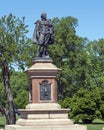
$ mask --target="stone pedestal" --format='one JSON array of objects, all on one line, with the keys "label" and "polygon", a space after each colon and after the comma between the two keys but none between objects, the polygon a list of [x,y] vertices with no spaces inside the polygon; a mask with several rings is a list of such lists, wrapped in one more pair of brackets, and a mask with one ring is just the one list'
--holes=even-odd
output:
[{"label": "stone pedestal", "polygon": [[47,59],[36,59],[33,61],[33,65],[25,72],[28,74],[30,83],[30,99],[29,103],[26,107],[26,109],[22,109],[20,110],[20,114],[21,116],[19,120],[17,120],[16,125],[7,125],[5,126],[5,130],[87,130],[87,128],[86,126],[78,125],[74,125],[72,121],[69,119],[68,118],[68,112],[71,110],[67,109],[61,109],[60,105],[57,102],[57,81],[56,77],[57,73],[60,69],[58,68],[53,64],[51,59],[45,60]]},{"label": "stone pedestal", "polygon": [[56,75],[57,73],[60,69],[56,67],[56,66],[52,64],[52,60],[44,60],[40,59],[42,60],[37,59],[39,60],[35,60],[34,59],[33,64],[26,72],[29,76],[30,80],[29,78],[30,84],[30,102],[35,103],[48,103],[46,102],[53,103],[57,103],[57,86]]}]

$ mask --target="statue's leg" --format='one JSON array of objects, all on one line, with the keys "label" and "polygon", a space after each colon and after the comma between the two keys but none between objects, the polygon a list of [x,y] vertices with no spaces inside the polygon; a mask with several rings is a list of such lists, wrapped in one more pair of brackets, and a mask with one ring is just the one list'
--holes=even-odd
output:
[{"label": "statue's leg", "polygon": [[43,53],[44,56],[48,55],[47,49],[50,36],[48,33],[46,36],[45,34],[44,40]]},{"label": "statue's leg", "polygon": [[43,57],[47,55],[47,46],[43,46]]},{"label": "statue's leg", "polygon": [[41,47],[40,45],[37,45],[37,57],[40,57]]},{"label": "statue's leg", "polygon": [[38,58],[39,53],[38,49],[38,45],[36,45],[37,51],[36,57],[37,56]]}]

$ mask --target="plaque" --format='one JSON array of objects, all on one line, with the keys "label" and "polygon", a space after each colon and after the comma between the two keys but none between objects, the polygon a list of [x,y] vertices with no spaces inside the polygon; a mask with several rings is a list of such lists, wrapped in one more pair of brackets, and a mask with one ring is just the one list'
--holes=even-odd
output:
[{"label": "plaque", "polygon": [[49,82],[46,80],[45,80],[41,82],[40,85],[40,100],[51,100],[51,83],[47,83]]}]

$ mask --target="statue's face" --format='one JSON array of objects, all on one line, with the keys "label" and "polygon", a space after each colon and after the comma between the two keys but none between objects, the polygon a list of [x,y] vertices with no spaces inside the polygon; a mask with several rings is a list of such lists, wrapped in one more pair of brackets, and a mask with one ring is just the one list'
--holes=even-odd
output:
[{"label": "statue's face", "polygon": [[42,13],[41,16],[42,19],[46,19],[47,15],[46,17],[46,13]]}]

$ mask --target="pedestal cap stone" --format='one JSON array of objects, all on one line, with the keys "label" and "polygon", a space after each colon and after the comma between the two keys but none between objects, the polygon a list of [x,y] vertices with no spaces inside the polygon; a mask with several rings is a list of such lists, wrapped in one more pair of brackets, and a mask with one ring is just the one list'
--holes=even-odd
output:
[{"label": "pedestal cap stone", "polygon": [[55,77],[58,71],[62,70],[58,68],[51,62],[54,62],[50,59],[45,59],[41,58],[43,59],[39,58],[39,59],[35,59],[33,62],[33,65],[25,72],[32,78],[33,77],[37,77],[44,76],[42,77],[46,76],[51,77],[49,76],[53,77],[51,76]]}]

